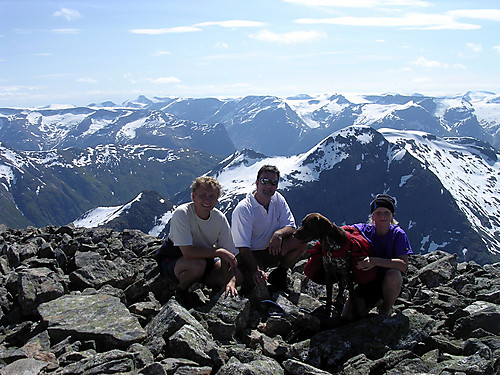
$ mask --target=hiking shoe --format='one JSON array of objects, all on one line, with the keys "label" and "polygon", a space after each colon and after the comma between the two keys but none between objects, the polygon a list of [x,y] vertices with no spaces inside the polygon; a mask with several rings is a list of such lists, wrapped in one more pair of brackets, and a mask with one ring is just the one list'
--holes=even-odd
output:
[{"label": "hiking shoe", "polygon": [[267,281],[274,287],[278,290],[281,291],[286,291],[287,289],[287,269],[278,266],[278,267],[273,270],[269,275]]}]

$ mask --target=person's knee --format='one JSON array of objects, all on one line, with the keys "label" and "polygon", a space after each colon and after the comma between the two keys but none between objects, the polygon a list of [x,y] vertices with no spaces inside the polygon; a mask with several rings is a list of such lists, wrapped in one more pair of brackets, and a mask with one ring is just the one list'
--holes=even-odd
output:
[{"label": "person's knee", "polygon": [[207,264],[206,260],[202,259],[186,260],[185,259],[181,262],[177,262],[176,269],[178,265],[178,270],[176,270],[176,274],[179,279],[186,277],[192,280],[197,280],[201,278],[204,274]]},{"label": "person's knee", "polygon": [[396,269],[388,269],[385,275],[384,282],[384,286],[389,288],[392,290],[398,290],[401,288],[402,282],[402,275],[400,271]]},{"label": "person's knee", "polygon": [[204,275],[207,265],[207,261],[204,259],[197,259],[193,261],[192,266],[192,272],[193,276],[196,276],[196,278],[200,278]]}]

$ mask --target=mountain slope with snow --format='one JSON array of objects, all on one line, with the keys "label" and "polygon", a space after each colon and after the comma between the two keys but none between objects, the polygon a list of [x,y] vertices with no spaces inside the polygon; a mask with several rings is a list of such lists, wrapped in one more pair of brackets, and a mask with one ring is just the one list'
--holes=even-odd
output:
[{"label": "mountain slope with snow", "polygon": [[142,191],[152,190],[168,198],[191,183],[194,178],[217,164],[220,159],[211,155],[199,151],[175,150],[155,146],[133,145],[104,145],[82,150],[74,148],[48,151],[18,151],[0,144],[0,222],[12,227],[56,225],[64,225],[78,217],[89,209],[102,206],[116,206],[128,201]]},{"label": "mountain slope with snow", "polygon": [[20,150],[42,150],[61,149],[71,147],[93,147],[104,144],[112,144],[131,145],[146,144],[175,149],[186,148],[194,148],[220,156],[226,156],[235,151],[234,146],[227,133],[226,129],[220,124],[201,124],[186,120],[177,118],[173,115],[159,110],[138,108],[125,108],[71,107],[56,109],[0,109],[0,141]]}]

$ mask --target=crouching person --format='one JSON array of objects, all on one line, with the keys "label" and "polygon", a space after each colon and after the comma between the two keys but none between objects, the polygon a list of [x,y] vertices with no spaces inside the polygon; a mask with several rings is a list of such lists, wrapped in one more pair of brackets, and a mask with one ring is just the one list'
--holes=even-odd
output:
[{"label": "crouching person", "polygon": [[[238,248],[241,267],[245,281],[243,287],[246,291],[251,291],[254,286],[268,282],[278,290],[287,291],[287,270],[294,266],[301,257],[305,251],[306,243],[299,242],[296,238],[292,236],[295,230],[295,221],[292,213],[284,197],[277,191],[280,173],[276,166],[270,165],[264,165],[259,169],[255,183],[257,188],[238,203],[232,214],[232,231],[235,244]],[[278,266],[267,276],[266,268]]]},{"label": "crouching person", "polygon": [[349,296],[342,313],[342,317],[347,320],[351,320],[355,317],[365,317],[372,307],[378,306],[379,314],[390,317],[392,308],[401,291],[403,280],[402,274],[407,270],[409,255],[413,253],[406,234],[398,225],[398,222],[394,219],[395,199],[387,194],[378,194],[370,204],[371,212],[368,224],[361,223],[354,225],[370,242],[375,255],[363,259],[357,263],[357,268],[366,271],[376,267],[377,275],[375,280],[366,284],[358,285],[353,296]]},{"label": "crouching person", "polygon": [[238,294],[236,287],[241,284],[242,276],[238,269],[236,257],[237,253],[233,241],[229,224],[223,213],[215,207],[221,194],[221,187],[218,181],[212,177],[198,177],[191,186],[191,202],[183,204],[176,208],[170,221],[170,232],[167,239],[158,252],[157,257],[163,279],[176,278],[179,284],[176,293],[176,299],[187,308],[191,303],[191,296],[188,289],[194,282],[201,282],[211,287],[219,287],[225,290],[225,295],[234,296]]}]

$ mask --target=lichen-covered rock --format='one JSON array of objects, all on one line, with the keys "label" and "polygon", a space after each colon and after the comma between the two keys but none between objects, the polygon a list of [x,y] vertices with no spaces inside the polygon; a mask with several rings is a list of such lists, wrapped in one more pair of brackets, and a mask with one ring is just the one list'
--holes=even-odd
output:
[{"label": "lichen-covered rock", "polygon": [[49,366],[49,363],[44,361],[32,359],[33,358],[26,358],[17,360],[6,366],[0,369],[0,375],[36,375],[40,374],[41,370]]},{"label": "lichen-covered rock", "polygon": [[42,304],[37,308],[43,321],[47,323],[50,336],[56,340],[61,340],[69,336],[80,337],[85,340],[91,339],[101,341],[106,346],[126,347],[147,337],[145,331],[118,298],[103,294],[93,295],[66,295],[54,300]]},{"label": "lichen-covered rock", "polygon": [[209,304],[197,310],[197,316],[205,322],[207,329],[217,341],[229,341],[234,340],[236,334],[246,328],[250,312],[250,301],[240,296],[226,296],[221,291],[214,296]]},{"label": "lichen-covered rock", "polygon": [[331,373],[324,371],[317,368],[307,364],[292,359],[288,359],[283,362],[283,367],[289,374],[294,375],[327,375]]},{"label": "lichen-covered rock", "polygon": [[476,301],[464,309],[464,310],[468,315],[457,320],[454,329],[454,333],[459,337],[468,337],[470,333],[477,329],[482,329],[495,335],[500,335],[500,306],[488,302],[480,301]]},{"label": "lichen-covered rock", "polygon": [[36,313],[36,309],[40,303],[46,302],[57,298],[65,294],[66,288],[65,281],[63,275],[45,267],[40,268],[24,269],[18,273],[18,296],[21,309],[24,315],[32,315]]},{"label": "lichen-covered rock", "polygon": [[121,374],[129,374],[136,370],[133,354],[115,349],[110,351],[99,353],[93,356],[88,357],[67,366],[59,373],[62,375],[88,375]]},{"label": "lichen-covered rock", "polygon": [[76,253],[75,260],[76,265],[81,266],[69,275],[70,280],[78,287],[83,289],[89,287],[97,289],[106,284],[121,288],[125,288],[133,280],[134,272],[132,268],[121,259],[116,259],[113,261],[103,259],[99,253],[95,252],[86,252],[82,253]]},{"label": "lichen-covered rock", "polygon": [[161,337],[167,339],[176,332],[183,326],[187,324],[190,325],[200,332],[207,336],[208,334],[202,324],[197,320],[182,306],[174,299],[170,299],[161,309],[159,313],[146,325],[145,329],[147,332],[149,338],[154,337]]},{"label": "lichen-covered rock", "polygon": [[216,350],[217,344],[212,339],[212,338],[203,331],[198,330],[192,326],[188,325],[183,325],[180,329],[173,334],[169,339],[168,346],[168,354],[173,357],[183,357],[194,361],[200,364],[205,365],[213,364],[216,360]]},{"label": "lichen-covered rock", "polygon": [[217,371],[216,375],[284,375],[284,370],[279,363],[274,360],[270,359],[266,360],[256,360],[246,363],[242,363],[237,359],[233,357],[230,361],[223,366]]}]

